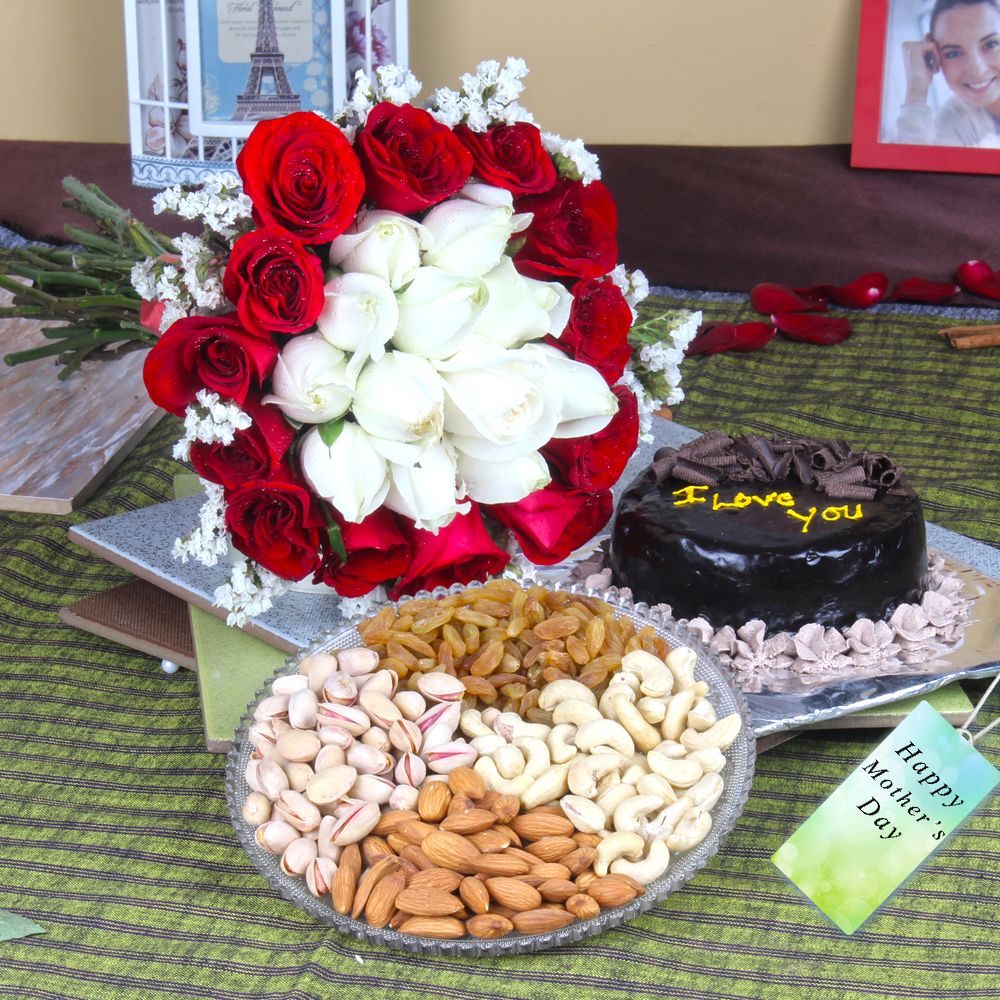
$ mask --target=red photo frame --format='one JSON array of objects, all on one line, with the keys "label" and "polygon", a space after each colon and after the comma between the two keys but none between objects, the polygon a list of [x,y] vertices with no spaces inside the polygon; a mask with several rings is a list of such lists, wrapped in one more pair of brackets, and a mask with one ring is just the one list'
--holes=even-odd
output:
[{"label": "red photo frame", "polygon": [[[904,71],[892,58],[900,43],[898,38],[890,37],[890,18],[900,8],[918,10],[918,0],[862,0],[851,158],[851,165],[856,167],[987,174],[1000,174],[1000,148],[979,148],[951,145],[911,144],[892,141],[887,125],[895,120],[899,108],[887,106],[887,96],[895,91],[886,73]],[[901,80],[894,87],[898,93]],[[894,46],[891,53],[887,44]]]}]

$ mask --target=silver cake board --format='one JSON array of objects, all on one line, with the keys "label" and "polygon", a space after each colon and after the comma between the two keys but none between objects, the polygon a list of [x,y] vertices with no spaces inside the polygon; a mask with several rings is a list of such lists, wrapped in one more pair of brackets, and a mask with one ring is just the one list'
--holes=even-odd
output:
[{"label": "silver cake board", "polygon": [[[231,567],[224,560],[210,569],[190,560],[186,565],[170,555],[174,539],[187,534],[197,523],[202,497],[194,496],[71,527],[68,535],[73,542],[193,605],[224,619],[227,612],[214,604],[214,591],[227,580]],[[981,621],[975,648],[964,646],[953,664],[946,662],[932,673],[899,674],[826,683],[806,692],[765,692],[747,694],[758,736],[787,731],[924,693],[959,679],[990,676],[1000,671],[1000,614]],[[286,652],[294,653],[308,645],[324,632],[348,625],[337,599],[330,595],[290,592],[276,599],[272,609],[244,625],[245,631]],[[974,571],[972,575],[999,601],[1000,595],[1000,550],[936,525],[927,524],[928,545]],[[615,489],[615,502],[626,486],[651,462],[655,450],[665,446],[678,447],[702,433],[680,424],[656,419],[651,443],[641,443]]]}]

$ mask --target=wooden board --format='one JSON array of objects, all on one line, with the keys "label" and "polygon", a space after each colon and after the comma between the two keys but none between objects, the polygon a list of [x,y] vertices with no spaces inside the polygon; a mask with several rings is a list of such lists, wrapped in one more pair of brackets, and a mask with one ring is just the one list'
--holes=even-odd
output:
[{"label": "wooden board", "polygon": [[[80,506],[164,413],[149,400],[141,376],[146,351],[137,351],[108,362],[92,361],[68,379],[59,382],[55,359],[44,359],[11,368],[0,362],[0,424],[5,428],[0,446],[0,510],[66,514]],[[0,319],[1,356],[47,343],[40,331],[55,324],[25,319]],[[0,290],[0,305],[9,305],[13,296]]]}]

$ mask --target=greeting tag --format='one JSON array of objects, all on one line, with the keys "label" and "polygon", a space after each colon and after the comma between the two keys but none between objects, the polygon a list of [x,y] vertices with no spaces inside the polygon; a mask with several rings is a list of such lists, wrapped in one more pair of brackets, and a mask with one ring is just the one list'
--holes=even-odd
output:
[{"label": "greeting tag", "polygon": [[926,702],[922,702],[771,857],[775,865],[845,933],[852,934],[939,845],[1000,782],[1000,774]]}]

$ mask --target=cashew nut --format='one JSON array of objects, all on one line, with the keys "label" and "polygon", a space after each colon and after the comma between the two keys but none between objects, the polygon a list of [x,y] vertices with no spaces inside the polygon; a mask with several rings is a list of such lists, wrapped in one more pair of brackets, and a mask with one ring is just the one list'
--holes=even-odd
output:
[{"label": "cashew nut", "polygon": [[680,691],[672,697],[667,705],[665,718],[661,724],[660,729],[663,738],[669,740],[678,740],[686,725],[687,716],[694,703],[695,697],[693,692],[689,689]]},{"label": "cashew nut", "polygon": [[649,836],[666,839],[672,834],[674,829],[683,817],[693,808],[693,801],[686,795],[664,808],[652,821],[647,824],[646,831]]},{"label": "cashew nut", "polygon": [[521,796],[533,782],[532,776],[522,774],[512,779],[507,779],[500,775],[493,760],[488,757],[481,757],[475,762],[474,770],[479,774],[490,791]]},{"label": "cashew nut", "polygon": [[697,698],[707,697],[710,692],[709,684],[703,680],[694,682],[691,688]]},{"label": "cashew nut", "polygon": [[608,874],[610,864],[621,858],[637,861],[641,859],[645,851],[645,843],[639,833],[617,832],[609,834],[597,847],[594,865],[594,873],[601,877]]},{"label": "cashew nut", "polygon": [[664,740],[653,749],[667,757],[675,759],[686,757],[688,754],[687,749],[679,742],[672,740]]},{"label": "cashew nut", "polygon": [[569,764],[552,765],[536,777],[526,790],[520,794],[522,808],[531,809],[558,799],[566,794]]},{"label": "cashew nut", "polygon": [[502,714],[499,708],[492,706],[482,709],[482,720],[485,725],[492,728],[494,721]]},{"label": "cashew nut", "polygon": [[691,759],[696,759],[701,763],[703,768],[706,773],[715,773],[723,770],[726,765],[726,759],[721,750],[717,747],[711,747],[706,749],[693,751],[689,755]]},{"label": "cashew nut", "polygon": [[639,749],[645,751],[652,750],[661,740],[661,736],[657,729],[648,723],[643,717],[636,705],[623,696],[618,696],[613,699],[612,704],[614,715],[631,736]]},{"label": "cashew nut", "polygon": [[525,772],[525,757],[519,748],[511,744],[505,744],[491,754],[499,774],[506,779],[512,779]]},{"label": "cashew nut", "polygon": [[540,776],[552,763],[546,742],[542,739],[526,736],[519,736],[514,739],[513,746],[522,753],[524,762],[523,773],[536,777]]},{"label": "cashew nut", "polygon": [[611,719],[603,718],[582,724],[579,729],[576,736],[576,745],[579,750],[586,753],[599,746],[608,747],[620,753],[626,758],[630,758],[635,752],[635,744],[626,729],[619,723]]},{"label": "cashew nut", "polygon": [[597,707],[597,699],[592,690],[580,682],[570,678],[564,678],[548,683],[542,690],[539,698],[538,707],[545,711],[551,711],[562,702],[574,700],[581,701],[593,706]]},{"label": "cashew nut", "polygon": [[481,711],[475,709],[469,709],[462,712],[460,719],[460,728],[463,735],[470,739],[481,736],[490,736],[495,735],[493,730],[483,722]]},{"label": "cashew nut", "polygon": [[490,755],[501,748],[507,745],[506,741],[502,737],[494,733],[490,732],[487,734],[471,738],[470,743],[481,757]]},{"label": "cashew nut", "polygon": [[705,731],[717,722],[715,710],[708,698],[698,698],[687,716],[687,726],[698,732]]},{"label": "cashew nut", "polygon": [[606,815],[603,809],[595,802],[580,796],[569,794],[563,796],[560,800],[560,805],[567,818],[572,822],[577,831],[585,833],[599,833],[605,829],[606,821]]},{"label": "cashew nut", "polygon": [[697,659],[695,652],[688,647],[678,647],[669,653],[665,662],[667,667],[676,681],[679,691],[688,688],[694,684],[694,669]]},{"label": "cashew nut", "polygon": [[[600,698],[599,707],[602,717],[613,718],[615,714],[614,709],[614,703],[619,697],[630,702],[635,702],[637,694],[627,683],[611,683],[606,689]],[[615,678],[632,675],[617,674]],[[638,681],[638,677],[632,679]]]},{"label": "cashew nut", "polygon": [[647,757],[650,769],[663,777],[675,788],[687,788],[696,783],[703,775],[703,768],[699,762],[690,758],[676,759],[667,757],[653,750]]},{"label": "cashew nut", "polygon": [[672,785],[661,775],[654,773],[643,775],[636,783],[636,788],[639,793],[659,795],[664,804],[669,804],[677,801],[677,794]]},{"label": "cashew nut", "polygon": [[658,795],[637,795],[619,804],[614,812],[612,821],[615,830],[621,832],[639,832],[641,826],[646,823],[648,814],[663,807],[663,801]]},{"label": "cashew nut", "polygon": [[700,733],[690,729],[685,730],[681,735],[680,739],[683,745],[690,751],[707,749],[713,747],[724,749],[730,746],[742,728],[742,720],[739,714],[734,712],[719,721],[709,729]]},{"label": "cashew nut", "polygon": [[641,761],[637,760],[627,766],[621,775],[621,781],[632,784],[636,784],[641,778],[649,773],[649,768],[644,757]]},{"label": "cashew nut", "polygon": [[701,842],[710,831],[712,824],[711,815],[704,809],[695,806],[681,819],[667,839],[668,848],[674,852],[688,850]]},{"label": "cashew nut", "polygon": [[578,757],[570,765],[568,775],[568,784],[572,793],[587,798],[594,798],[598,795],[597,784],[599,779],[605,775],[617,769],[621,763],[621,757],[617,754],[595,754]]},{"label": "cashew nut", "polygon": [[552,713],[554,725],[569,724],[579,727],[586,723],[603,718],[599,709],[585,702],[577,700],[570,700],[557,705]]},{"label": "cashew nut", "polygon": [[607,773],[600,778],[597,783],[597,795],[598,797],[611,787],[621,783],[622,777],[620,770],[616,769]]},{"label": "cashew nut", "polygon": [[662,840],[655,840],[650,844],[648,856],[637,862],[630,862],[624,859],[619,859],[613,862],[610,867],[611,873],[627,875],[647,885],[659,878],[667,869],[670,859],[670,853],[666,842]]},{"label": "cashew nut", "polygon": [[547,743],[552,763],[564,763],[573,759],[577,753],[573,740],[577,730],[576,726],[569,723],[564,723],[553,727],[549,735]]},{"label": "cashew nut", "polygon": [[706,811],[710,811],[718,801],[724,789],[724,781],[718,773],[707,773],[684,793],[692,799],[695,804]]},{"label": "cashew nut", "polygon": [[634,797],[637,793],[637,787],[629,784],[618,783],[597,796],[596,803],[604,813],[606,818],[605,825],[610,822],[609,817],[613,816],[615,809],[626,799]]},{"label": "cashew nut", "polygon": [[666,703],[662,698],[643,697],[635,704],[638,710],[647,723],[654,725],[659,725],[664,719],[666,712]]},{"label": "cashew nut", "polygon": [[664,662],[654,655],[639,648],[628,653],[622,658],[622,670],[638,675],[640,679],[640,690],[645,696],[661,697],[671,692],[674,685],[674,675]]}]

